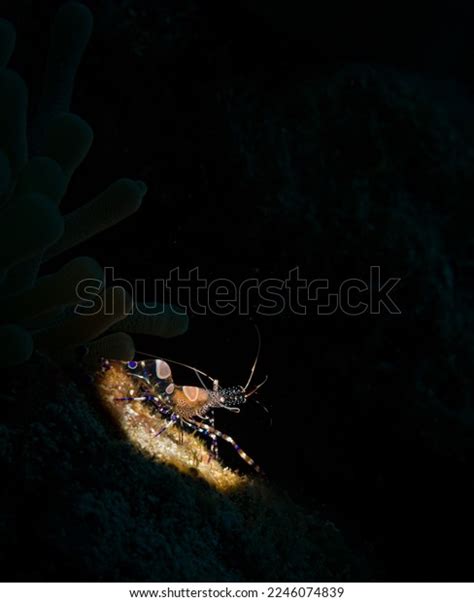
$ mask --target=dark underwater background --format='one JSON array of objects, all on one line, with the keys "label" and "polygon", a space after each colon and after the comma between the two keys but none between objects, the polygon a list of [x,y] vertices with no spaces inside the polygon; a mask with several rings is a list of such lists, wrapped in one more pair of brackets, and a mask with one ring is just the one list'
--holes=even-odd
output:
[{"label": "dark underwater background", "polygon": [[[255,322],[263,342],[255,380],[269,377],[258,396],[272,417],[250,401],[239,415],[218,414],[218,427],[232,435],[264,469],[271,486],[300,510],[299,528],[310,546],[296,549],[285,514],[262,497],[257,521],[238,542],[255,556],[230,547],[249,517],[236,519],[228,502],[201,487],[196,503],[193,487],[168,471],[160,474],[109,441],[111,435],[81,407],[65,417],[49,398],[58,373],[43,359],[12,370],[19,393],[16,406],[4,410],[4,469],[2,569],[3,579],[244,579],[292,579],[471,580],[474,421],[473,379],[474,141],[472,3],[460,0],[438,6],[387,2],[375,11],[365,3],[245,0],[224,3],[202,0],[84,1],[94,14],[95,29],[78,71],[71,109],[93,126],[95,143],[70,186],[66,209],[71,210],[121,176],[145,181],[149,189],[139,212],[47,266],[51,271],[76,254],[90,255],[125,279],[161,278],[178,265],[184,270],[198,266],[204,278],[284,278],[296,265],[305,279],[326,278],[336,287],[346,278],[368,279],[370,265],[381,266],[382,278],[401,278],[393,296],[401,310],[401,315],[296,315],[288,310],[274,316],[232,314],[226,317],[190,315],[189,332],[175,339],[135,336],[137,349],[195,365],[226,384],[245,383],[256,352]],[[61,1],[2,1],[0,15],[15,24],[18,41],[11,66],[28,82],[32,107],[41,84],[51,21]],[[307,513],[315,513],[318,527],[304,528]],[[231,453],[222,452],[231,466],[241,466]],[[315,562],[314,543],[327,561]],[[32,419],[39,437],[25,427]],[[228,515],[209,518],[218,509]]]}]

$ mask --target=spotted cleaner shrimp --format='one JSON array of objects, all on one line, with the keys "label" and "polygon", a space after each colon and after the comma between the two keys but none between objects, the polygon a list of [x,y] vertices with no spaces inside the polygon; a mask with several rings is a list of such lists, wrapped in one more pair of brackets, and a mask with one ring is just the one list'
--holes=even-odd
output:
[{"label": "spotted cleaner shrimp", "polygon": [[[219,439],[229,443],[241,458],[257,472],[262,472],[256,463],[237,443],[233,438],[215,427],[214,420],[214,409],[225,409],[232,412],[240,412],[240,407],[266,382],[267,378],[249,390],[255,371],[260,352],[261,339],[258,332],[258,350],[245,386],[221,387],[218,380],[196,368],[178,361],[150,356],[152,359],[125,362],[117,360],[103,360],[102,369],[105,371],[115,364],[120,364],[134,383],[127,396],[114,398],[119,402],[140,402],[152,406],[166,422],[154,436],[159,437],[164,431],[176,424],[186,427],[211,439],[211,453],[217,457],[217,443]],[[193,371],[201,383],[201,387],[175,384],[170,364],[175,364]],[[205,385],[204,377],[212,383],[210,387]]]}]

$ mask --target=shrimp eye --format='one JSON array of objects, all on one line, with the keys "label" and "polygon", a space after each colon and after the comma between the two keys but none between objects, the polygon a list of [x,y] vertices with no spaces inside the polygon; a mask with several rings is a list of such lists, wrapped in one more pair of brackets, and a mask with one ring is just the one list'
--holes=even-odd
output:
[{"label": "shrimp eye", "polygon": [[220,402],[222,402],[222,404],[225,400],[225,398],[224,397],[220,397]]}]

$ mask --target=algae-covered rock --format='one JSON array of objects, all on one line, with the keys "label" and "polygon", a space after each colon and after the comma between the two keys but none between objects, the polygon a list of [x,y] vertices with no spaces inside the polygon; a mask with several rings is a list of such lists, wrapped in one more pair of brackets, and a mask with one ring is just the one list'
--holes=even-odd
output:
[{"label": "algae-covered rock", "polygon": [[28,364],[28,380],[20,368],[13,369],[7,390],[16,400],[1,400],[0,464],[4,481],[0,494],[1,517],[0,522],[0,574],[3,580],[121,580],[138,581],[303,580],[362,579],[368,576],[365,559],[353,551],[333,524],[324,520],[318,512],[303,509],[263,480],[249,477],[242,479],[242,486],[225,494],[217,491],[204,481],[153,460],[139,452],[117,434],[99,411],[93,388],[82,389],[46,358],[36,354]]}]

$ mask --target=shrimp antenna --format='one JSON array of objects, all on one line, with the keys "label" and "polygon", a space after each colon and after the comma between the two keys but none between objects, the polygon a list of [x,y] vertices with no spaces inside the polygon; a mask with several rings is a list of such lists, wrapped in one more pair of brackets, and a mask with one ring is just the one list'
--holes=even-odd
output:
[{"label": "shrimp antenna", "polygon": [[214,383],[216,379],[214,379],[204,372],[194,367],[187,364],[166,358],[162,357],[158,358],[151,354],[136,350],[141,355],[155,359],[161,359],[167,362],[184,367],[196,373],[196,375],[200,375],[204,376]]},{"label": "shrimp antenna", "polygon": [[264,380],[256,386],[254,387],[250,393],[246,393],[245,396],[247,398],[251,396],[252,395],[266,383],[268,379],[268,376],[269,375],[265,376]]},{"label": "shrimp antenna", "polygon": [[268,414],[269,418],[269,426],[272,427],[273,422],[271,414],[267,407],[256,399],[253,401],[257,404]]},{"label": "shrimp antenna", "polygon": [[194,369],[195,374],[203,387],[208,393],[210,392],[200,374],[199,371],[198,371]]},{"label": "shrimp antenna", "polygon": [[260,332],[256,324],[255,323],[255,328],[257,333],[258,341],[257,351],[254,363],[253,364],[250,373],[249,378],[243,390],[246,391],[252,380],[256,367],[259,357],[261,345],[261,337]]}]

